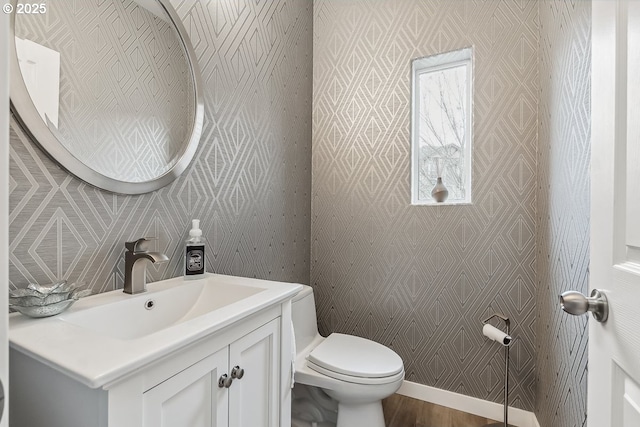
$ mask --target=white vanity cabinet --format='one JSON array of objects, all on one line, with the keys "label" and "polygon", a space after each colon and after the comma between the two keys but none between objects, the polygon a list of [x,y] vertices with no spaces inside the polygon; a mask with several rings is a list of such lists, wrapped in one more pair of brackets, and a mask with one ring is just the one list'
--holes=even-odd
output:
[{"label": "white vanity cabinet", "polygon": [[143,427],[170,426],[214,427],[228,426],[229,415],[228,410],[229,394],[227,389],[221,389],[217,387],[217,378],[228,372],[228,347],[206,358],[144,393],[143,402]]},{"label": "white vanity cabinet", "polygon": [[143,427],[171,426],[210,427],[277,427],[279,423],[279,319],[274,319],[213,354],[200,361],[147,391],[143,394]]},{"label": "white vanity cabinet", "polygon": [[229,426],[248,427],[277,427],[280,419],[279,402],[279,361],[277,347],[279,340],[278,325],[274,321],[254,331],[235,342],[229,347],[230,363],[230,371],[232,375],[236,367],[242,368],[242,378],[234,379],[229,389]]},{"label": "white vanity cabinet", "polygon": [[[290,301],[286,301],[231,323],[213,334],[197,340],[123,377],[97,388],[92,388],[15,349],[11,349],[12,396],[11,427],[258,427],[290,427],[290,396],[292,359],[291,305]],[[236,366],[243,370],[243,376],[220,382],[224,375],[231,377]]]}]

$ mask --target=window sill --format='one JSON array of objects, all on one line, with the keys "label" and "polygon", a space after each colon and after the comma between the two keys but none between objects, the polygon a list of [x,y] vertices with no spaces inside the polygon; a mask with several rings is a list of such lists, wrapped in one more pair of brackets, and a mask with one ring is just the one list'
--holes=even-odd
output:
[{"label": "window sill", "polygon": [[438,202],[424,201],[419,201],[415,202],[415,201],[410,204],[413,206],[417,206],[421,207],[426,206],[469,206],[474,204],[470,201],[465,201],[461,200],[459,201],[447,201],[439,203]]}]

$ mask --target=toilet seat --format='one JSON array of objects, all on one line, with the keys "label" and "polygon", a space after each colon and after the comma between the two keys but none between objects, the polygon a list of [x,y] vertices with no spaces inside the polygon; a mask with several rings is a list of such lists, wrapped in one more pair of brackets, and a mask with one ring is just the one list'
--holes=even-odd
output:
[{"label": "toilet seat", "polygon": [[384,384],[395,381],[404,376],[403,360],[392,350],[376,342],[355,336],[333,333],[310,352],[307,358],[307,366],[311,369],[332,378],[358,384]]}]

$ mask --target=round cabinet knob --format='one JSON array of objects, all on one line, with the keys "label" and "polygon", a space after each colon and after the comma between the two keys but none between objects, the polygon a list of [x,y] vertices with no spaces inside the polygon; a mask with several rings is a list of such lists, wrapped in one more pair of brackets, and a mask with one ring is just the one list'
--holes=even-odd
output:
[{"label": "round cabinet knob", "polygon": [[219,379],[218,384],[219,388],[229,388],[231,385],[233,381],[233,379],[226,374],[223,374]]},{"label": "round cabinet knob", "polygon": [[576,291],[566,291],[560,295],[560,304],[563,311],[573,315],[580,315],[591,312],[596,321],[605,322],[608,317],[608,302],[606,296],[599,290],[593,289],[589,298]]},{"label": "round cabinet knob", "polygon": [[241,379],[244,375],[244,369],[236,365],[232,370],[231,374],[232,378]]}]

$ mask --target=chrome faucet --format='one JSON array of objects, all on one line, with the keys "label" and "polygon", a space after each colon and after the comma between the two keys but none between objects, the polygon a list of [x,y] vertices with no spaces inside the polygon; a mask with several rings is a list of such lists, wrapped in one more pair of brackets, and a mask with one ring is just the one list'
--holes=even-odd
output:
[{"label": "chrome faucet", "polygon": [[147,260],[153,264],[167,262],[169,259],[165,254],[157,252],[147,252],[148,242],[154,238],[141,238],[135,241],[125,242],[126,251],[125,252],[125,272],[124,293],[133,294],[141,293],[146,291],[146,274]]}]

